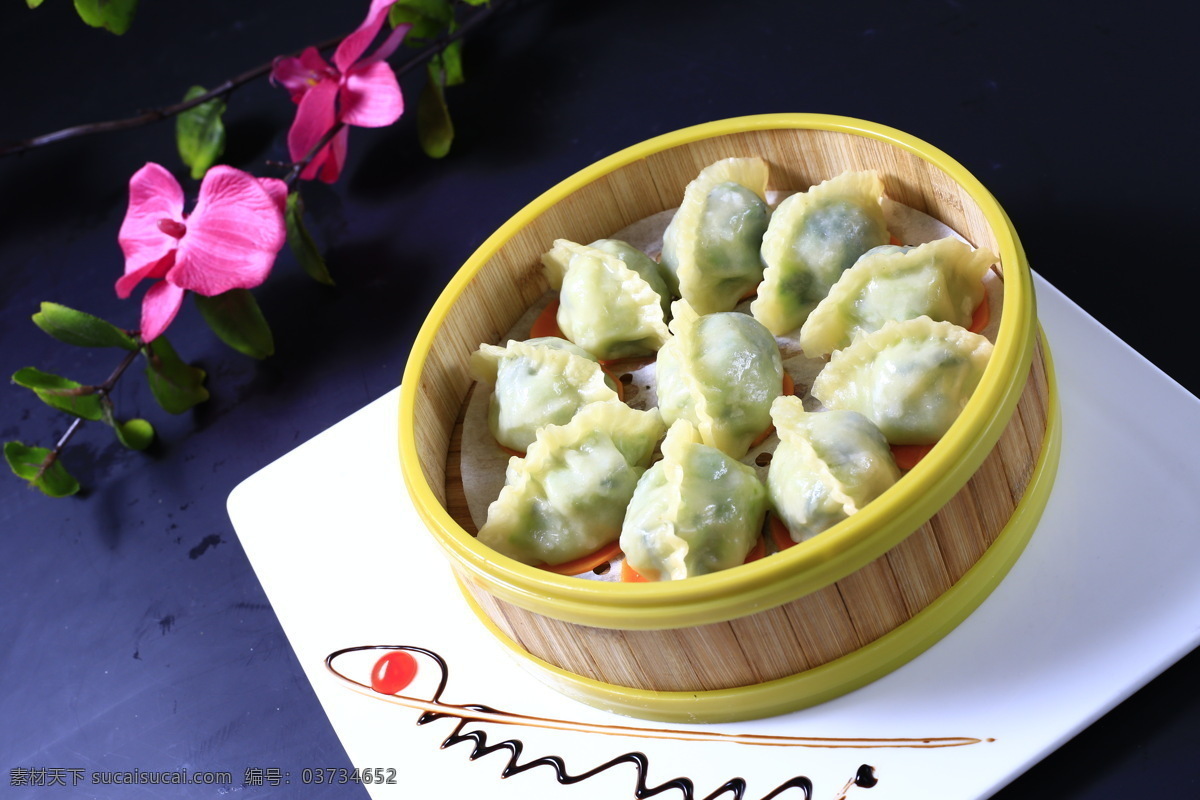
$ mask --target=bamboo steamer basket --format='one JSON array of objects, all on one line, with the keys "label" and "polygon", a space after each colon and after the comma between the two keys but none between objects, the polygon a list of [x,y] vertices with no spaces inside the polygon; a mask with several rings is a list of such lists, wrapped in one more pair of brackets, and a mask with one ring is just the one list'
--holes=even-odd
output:
[{"label": "bamboo steamer basket", "polygon": [[[996,200],[965,168],[931,145],[889,127],[850,118],[808,114],[775,114],[730,119],[678,130],[615,153],[556,185],[516,214],[479,247],[444,290],[419,333],[404,374],[400,399],[400,452],[404,479],[418,513],[443,550],[464,596],[487,630],[545,683],[582,702],[630,716],[673,722],[714,722],[763,717],[810,706],[862,686],[906,663],[950,631],[983,601],[1018,558],[1034,529],[1050,492],[1059,453],[1058,407],[1047,345],[1038,328],[1031,275],[1016,232]],[[502,557],[475,539],[458,469],[462,417],[472,386],[467,359],[482,342],[495,343],[547,290],[539,258],[556,237],[590,242],[679,203],[685,186],[708,164],[725,157],[756,155],[770,162],[771,190],[801,190],[850,168],[879,170],[890,198],[943,221],[975,245],[998,253],[1003,282],[1003,310],[992,357],[979,385],[953,427],[920,463],[864,509],[820,535],[774,555],[722,572],[675,582],[624,584],[561,576]]]}]

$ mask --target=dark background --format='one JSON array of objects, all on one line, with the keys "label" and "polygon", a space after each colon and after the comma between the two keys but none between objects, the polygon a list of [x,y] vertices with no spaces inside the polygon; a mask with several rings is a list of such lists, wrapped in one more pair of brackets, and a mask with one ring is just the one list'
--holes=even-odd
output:
[{"label": "dark background", "polygon": [[[981,178],[1010,214],[1036,270],[1194,394],[1200,392],[1190,275],[1196,269],[1197,13],[1160,4],[1093,2],[586,2],[511,0],[466,41],[467,84],[448,90],[458,133],[451,155],[437,162],[420,154],[414,111],[424,72],[416,69],[403,80],[410,111],[392,128],[351,132],[349,164],[337,185],[305,185],[314,233],[326,250],[336,289],[311,282],[286,250],[257,296],[275,332],[278,353],[261,364],[225,348],[188,303],[168,333],[182,357],[207,369],[212,400],[176,418],[156,408],[139,374],[130,374],[116,392],[120,415],[149,417],[161,437],[148,453],[125,452],[99,424],[86,425],[63,459],[86,489],[74,498],[52,500],[0,475],[0,767],[232,771],[237,787],[246,768],[350,766],[297,663],[225,514],[225,498],[241,480],[397,385],[413,335],[444,283],[491,231],[543,190],[595,160],[651,136],[707,120],[781,110],[844,114],[900,128],[941,148]],[[83,26],[65,0],[49,0],[37,11],[6,0],[0,20],[0,140],[9,140],[174,102],[193,83],[211,86],[270,58],[356,28],[368,3],[286,0],[144,3],[130,33],[120,38]],[[115,237],[125,210],[127,178],[146,161],[158,161],[182,177],[171,122],[52,145],[0,161],[0,374],[31,365],[88,383],[103,381],[120,355],[58,344],[28,320],[49,299],[136,328],[141,292],[122,302],[111,289],[123,266]],[[1000,798],[1198,797],[1200,788],[1192,763],[1200,736],[1199,656],[1193,653],[1000,793]],[[225,161],[260,175],[281,174],[267,163],[287,160],[284,136],[294,108],[283,91],[261,80],[233,94],[226,117],[230,142]],[[69,421],[16,386],[0,387],[1,437],[51,447]],[[72,797],[216,797],[218,788],[80,788],[61,792]],[[305,787],[304,797],[366,796],[362,789]],[[5,774],[0,796],[57,796],[59,789],[11,789]],[[244,787],[245,797],[293,797],[287,787]]]}]

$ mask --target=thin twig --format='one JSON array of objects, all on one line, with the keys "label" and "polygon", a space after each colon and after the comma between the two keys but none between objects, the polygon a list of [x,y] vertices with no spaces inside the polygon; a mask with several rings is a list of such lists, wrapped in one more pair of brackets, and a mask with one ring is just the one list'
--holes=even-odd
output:
[{"label": "thin twig", "polygon": [[[43,476],[59,458],[70,440],[82,426],[85,420],[81,417],[75,417],[70,425],[40,465],[34,480]],[[104,382],[98,386],[94,387],[94,393],[98,395],[103,399],[110,395],[116,384],[140,352],[141,348],[128,353]]]},{"label": "thin twig", "polygon": [[104,395],[109,395],[123,374],[136,358],[140,351],[140,349],[129,352],[118,366],[114,370],[112,374],[97,388],[97,393]]},{"label": "thin twig", "polygon": [[[52,143],[98,133],[129,129],[164,120],[184,112],[215,98],[229,95],[238,88],[270,72],[275,59],[245,72],[192,99],[146,111],[133,117],[79,125],[0,146],[0,157],[16,154]],[[345,36],[340,36],[314,46],[319,50],[325,50],[338,44]],[[303,50],[291,54],[297,57]]]},{"label": "thin twig", "polygon": [[[45,145],[93,134],[134,128],[170,118],[215,98],[227,96],[241,86],[271,72],[277,58],[245,72],[190,100],[152,109],[131,117],[79,125],[21,140],[0,145],[0,157],[18,154]],[[492,13],[507,0],[495,0],[467,20],[458,30],[423,49],[395,69],[397,76],[403,75],[461,37]],[[319,50],[326,50],[339,44],[346,36],[340,36],[313,46]],[[291,57],[297,56],[307,48],[291,53]]]},{"label": "thin twig", "polygon": [[80,428],[85,420],[81,417],[75,417],[67,430],[60,438],[58,442],[43,464],[42,468],[42,472],[49,468],[58,457],[76,431]]},{"label": "thin twig", "polygon": [[293,164],[287,175],[283,179],[289,191],[291,190],[303,171],[323,148],[328,145],[341,130],[346,126],[345,122],[339,121],[334,124],[318,141],[303,158]]},{"label": "thin twig", "polygon": [[[443,50],[451,44],[464,36],[492,13],[506,0],[495,0],[471,17],[458,29],[439,38],[393,70],[398,78]],[[302,159],[294,163],[289,171],[283,179],[290,192],[304,170],[308,166],[321,150],[325,148],[342,129],[346,126],[346,122],[338,121],[330,128]]]},{"label": "thin twig", "polygon": [[480,24],[504,4],[508,0],[493,0],[489,4],[468,18],[458,29],[443,36],[420,51],[412,57],[394,69],[395,74],[400,77],[444,49],[450,44],[462,38],[472,29]]}]

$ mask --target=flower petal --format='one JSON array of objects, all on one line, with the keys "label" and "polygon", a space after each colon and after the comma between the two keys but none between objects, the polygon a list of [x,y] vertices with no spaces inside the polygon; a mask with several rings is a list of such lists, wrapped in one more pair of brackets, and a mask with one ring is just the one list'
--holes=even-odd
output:
[{"label": "flower petal", "polygon": [[303,159],[320,140],[333,126],[336,120],[336,101],[339,89],[337,81],[325,80],[314,85],[304,94],[299,103],[295,118],[288,134],[288,144],[290,156],[294,162]]},{"label": "flower petal", "polygon": [[188,232],[180,242],[175,265],[167,275],[167,281],[209,297],[236,288],[252,288],[262,283],[267,277],[286,238],[283,212],[277,200],[278,187],[265,188],[259,179],[235,168],[219,165],[210,169],[204,178],[195,210],[188,220]]},{"label": "flower petal", "polygon": [[395,27],[385,40],[369,57],[362,59],[358,62],[359,66],[384,60],[394,53],[413,26],[410,22]]},{"label": "flower petal", "polygon": [[363,23],[340,43],[333,56],[333,63],[341,73],[345,73],[366,51],[379,32],[395,0],[373,0]]},{"label": "flower petal", "polygon": [[260,178],[258,181],[260,186],[271,198],[276,204],[281,214],[285,213],[288,191],[286,183],[280,179],[270,178]]},{"label": "flower petal", "polygon": [[318,178],[324,182],[332,184],[338,179],[345,163],[348,145],[349,127],[343,127],[302,173],[301,178],[308,180]]},{"label": "flower petal", "polygon": [[350,128],[343,128],[320,154],[322,158],[322,166],[317,177],[328,184],[337,181],[337,176],[342,174],[342,169],[346,164],[346,152],[350,137]]},{"label": "flower petal", "polygon": [[315,48],[309,47],[304,50],[299,57],[283,57],[276,59],[270,77],[271,82],[284,86],[289,92],[294,103],[299,103],[302,96],[316,83],[323,79],[336,76],[334,69],[323,59]]},{"label": "flower petal", "polygon": [[150,342],[159,337],[175,318],[181,306],[185,290],[165,280],[157,283],[150,287],[143,299],[140,335],[144,342]]},{"label": "flower petal", "polygon": [[174,265],[176,252],[173,248],[157,262],[148,262],[140,268],[128,272],[116,281],[115,290],[119,298],[124,299],[128,298],[137,284],[144,278],[159,279],[163,278]]},{"label": "flower petal", "polygon": [[130,178],[128,209],[118,235],[118,240],[125,257],[125,276],[137,276],[132,283],[149,274],[176,246],[176,240],[162,231],[158,225],[160,219],[183,220],[183,192],[177,180],[163,167],[154,163],[147,163]]},{"label": "flower petal", "polygon": [[364,65],[357,65],[347,74],[339,95],[340,109],[338,118],[348,124],[366,127],[383,127],[393,123],[403,114],[404,102],[396,76],[389,64],[381,61]]}]

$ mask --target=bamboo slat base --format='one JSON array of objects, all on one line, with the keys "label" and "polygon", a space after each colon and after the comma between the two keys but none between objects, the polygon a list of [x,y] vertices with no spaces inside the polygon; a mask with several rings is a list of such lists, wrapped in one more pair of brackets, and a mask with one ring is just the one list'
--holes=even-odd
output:
[{"label": "bamboo slat base", "polygon": [[[575,674],[616,686],[662,691],[703,691],[743,687],[799,673],[851,653],[901,625],[941,596],[981,557],[1007,523],[1022,498],[1042,449],[1047,425],[1049,391],[1040,339],[1017,409],[998,442],[979,469],[942,509],[893,549],[834,584],[780,606],[729,621],[687,628],[641,631],[605,629],[571,623],[540,615],[499,599],[478,587],[465,573],[458,573],[462,584],[487,616],[510,638],[535,657]],[[455,502],[462,489],[449,486],[450,512],[465,526],[470,524],[465,501]]]}]

